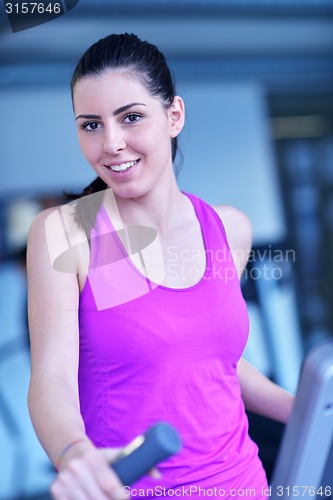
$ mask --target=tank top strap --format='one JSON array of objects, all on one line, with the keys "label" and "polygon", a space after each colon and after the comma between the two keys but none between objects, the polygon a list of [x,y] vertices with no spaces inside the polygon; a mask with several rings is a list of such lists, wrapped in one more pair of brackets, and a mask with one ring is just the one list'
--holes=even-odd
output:
[{"label": "tank top strap", "polygon": [[116,235],[116,230],[108,216],[102,204],[98,210],[93,228],[91,229],[90,238],[90,269],[102,266],[106,263],[110,263],[112,262],[107,262],[111,255],[113,261],[121,260],[125,257]]},{"label": "tank top strap", "polygon": [[203,237],[205,242],[207,242],[206,249],[211,251],[226,248],[226,250],[231,256],[231,252],[224,224],[219,216],[212,206],[200,198],[192,194],[183,192],[191,201],[193,205],[200,224]]},{"label": "tank top strap", "polygon": [[225,280],[231,281],[235,280],[240,284],[237,270],[229,244],[224,224],[219,216],[212,206],[203,200],[192,194],[184,193],[191,201],[193,205],[200,223],[203,237],[205,243],[206,257],[206,261],[210,268],[205,271],[210,273],[210,277],[219,277]]}]

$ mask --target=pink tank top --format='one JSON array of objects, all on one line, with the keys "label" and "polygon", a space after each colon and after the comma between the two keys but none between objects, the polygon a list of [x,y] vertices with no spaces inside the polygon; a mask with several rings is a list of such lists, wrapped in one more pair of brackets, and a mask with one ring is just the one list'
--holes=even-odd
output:
[{"label": "pink tank top", "polygon": [[[144,488],[146,497],[176,496],[202,498],[204,489],[207,496],[230,498],[247,497],[266,499],[264,491],[267,486],[266,476],[258,455],[258,448],[248,435],[248,426],[236,368],[247,341],[249,324],[247,311],[222,222],[214,210],[206,203],[193,195],[187,194],[193,205],[200,224],[206,252],[206,268],[203,277],[193,286],[179,290],[150,283],[134,266],[126,254],[103,207],[99,210],[94,228],[91,233],[91,261],[87,280],[80,297],[79,316],[80,337],[79,386],[80,403],[87,434],[97,447],[122,447],[159,421],[168,422],[178,430],[183,446],[179,453],[159,465],[162,478],[157,480],[147,476],[134,485],[137,497]],[[111,233],[119,255],[108,263],[104,241],[99,235]],[[121,304],[111,299],[121,295]],[[128,301],[123,295],[129,290]]]}]

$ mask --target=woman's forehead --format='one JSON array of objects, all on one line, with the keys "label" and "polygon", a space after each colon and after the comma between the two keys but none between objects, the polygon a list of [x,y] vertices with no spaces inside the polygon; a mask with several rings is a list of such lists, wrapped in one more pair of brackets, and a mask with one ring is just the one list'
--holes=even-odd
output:
[{"label": "woman's forehead", "polygon": [[88,91],[93,88],[97,89],[101,92],[111,92],[115,90],[119,91],[122,89],[126,89],[126,91],[139,92],[149,94],[144,85],[142,84],[137,75],[128,71],[118,69],[114,70],[106,70],[98,74],[89,74],[79,79],[74,88],[74,95],[80,92],[80,93]]},{"label": "woman's forehead", "polygon": [[116,109],[131,102],[144,104],[148,107],[162,106],[159,97],[152,96],[143,84],[139,80],[137,76],[128,72],[117,70],[109,70],[97,75],[88,75],[79,79],[74,88],[73,97],[75,111],[84,112],[81,108],[88,105],[95,108],[104,108],[107,102],[109,108]]}]

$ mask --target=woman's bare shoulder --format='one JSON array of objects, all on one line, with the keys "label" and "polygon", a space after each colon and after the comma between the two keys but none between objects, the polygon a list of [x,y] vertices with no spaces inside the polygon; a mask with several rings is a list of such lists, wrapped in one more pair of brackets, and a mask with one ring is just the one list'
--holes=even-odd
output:
[{"label": "woman's bare shoulder", "polygon": [[224,226],[226,232],[229,245],[234,258],[235,263],[240,275],[246,266],[252,246],[252,225],[248,216],[240,210],[230,205],[214,205],[213,207],[220,218]]},{"label": "woman's bare shoulder", "polygon": [[[51,265],[54,265],[60,255],[64,255],[70,249],[77,249],[77,262],[72,260],[72,272],[78,274],[82,257],[88,248],[88,241],[84,230],[78,225],[75,215],[75,204],[71,203],[66,204],[53,207],[42,210],[35,218],[32,223],[29,234],[28,243],[28,257],[32,260],[38,259],[41,263],[41,257],[46,265],[48,260]],[[65,273],[68,270],[64,269]],[[74,252],[70,254],[73,256]]]},{"label": "woman's bare shoulder", "polygon": [[65,204],[47,208],[38,213],[34,219],[31,226],[31,231],[36,231],[53,229],[58,231],[62,228],[63,231],[65,227],[68,231],[75,232],[73,233],[82,231],[76,221],[75,212],[75,204],[72,202]]},{"label": "woman's bare shoulder", "polygon": [[238,209],[232,206],[228,205],[214,205],[213,207],[219,216],[222,222],[225,227],[228,237],[234,237],[234,235],[239,235],[240,233],[248,237],[252,238],[252,226],[251,222],[249,218],[245,213]]}]

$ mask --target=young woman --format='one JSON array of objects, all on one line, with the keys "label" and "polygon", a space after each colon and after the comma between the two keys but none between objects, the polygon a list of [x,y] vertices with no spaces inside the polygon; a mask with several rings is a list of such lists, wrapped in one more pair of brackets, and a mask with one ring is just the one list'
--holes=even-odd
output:
[{"label": "young woman", "polygon": [[165,421],[173,425],[181,436],[183,446],[180,453],[158,465],[159,479],[147,475],[132,487],[150,496],[161,496],[159,488],[174,489],[165,495],[187,496],[185,489],[191,487],[191,498],[199,498],[199,488],[217,496],[242,496],[247,489],[255,490],[255,498],[265,498],[266,476],[258,456],[258,449],[249,436],[245,408],[284,422],[288,421],[294,398],[261,375],[241,357],[248,336],[248,317],[239,282],[251,245],[251,225],[245,214],[229,206],[210,206],[195,196],[181,192],[177,185],[173,168],[178,136],[184,124],[184,102],[175,93],[174,85],[164,57],[156,47],[140,40],[134,35],[110,35],[90,47],[78,63],[72,78],[73,105],[81,150],[98,177],[77,202],[43,212],[35,219],[30,232],[28,249],[29,309],[32,365],[29,399],[31,417],[40,441],[59,472],[51,488],[54,499],[120,499],[128,496],[109,464],[123,447],[156,422]]}]

